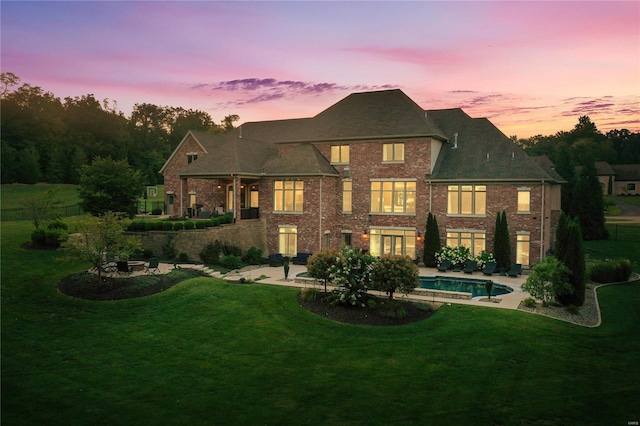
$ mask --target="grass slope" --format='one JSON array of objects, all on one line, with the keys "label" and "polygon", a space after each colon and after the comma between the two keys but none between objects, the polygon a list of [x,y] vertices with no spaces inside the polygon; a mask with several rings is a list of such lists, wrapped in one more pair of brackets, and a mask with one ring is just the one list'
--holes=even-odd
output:
[{"label": "grass slope", "polygon": [[14,425],[247,424],[538,424],[623,424],[640,419],[640,363],[640,287],[639,283],[605,287],[599,291],[603,314],[603,326],[590,329],[515,311],[456,305],[442,307],[427,321],[399,327],[363,327],[334,323],[302,309],[296,301],[297,290],[259,284],[235,285],[210,278],[194,278],[151,297],[111,302],[80,301],[57,293],[55,287],[59,279],[88,265],[61,263],[56,252],[38,252],[19,249],[31,232],[28,222],[14,222],[2,228],[2,423]]}]

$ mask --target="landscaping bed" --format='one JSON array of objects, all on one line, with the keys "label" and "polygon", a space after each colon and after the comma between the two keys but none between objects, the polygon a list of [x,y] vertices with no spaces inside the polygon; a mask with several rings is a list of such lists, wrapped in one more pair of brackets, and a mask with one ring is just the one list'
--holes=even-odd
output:
[{"label": "landscaping bed", "polygon": [[86,272],[78,273],[67,276],[58,283],[57,287],[60,292],[69,296],[89,300],[120,300],[148,296],[164,291],[181,282],[191,278],[207,276],[204,272],[191,269],[180,269],[161,275],[147,275],[121,278],[103,277],[99,284],[97,275]]},{"label": "landscaping bed", "polygon": [[325,300],[328,293],[318,293],[317,297],[311,300],[303,298],[301,293],[298,297],[298,301],[302,307],[313,313],[334,321],[357,325],[380,326],[394,326],[412,323],[426,319],[432,316],[437,308],[436,304],[423,304],[393,300],[394,305],[401,306],[405,313],[404,317],[391,317],[384,315],[384,310],[380,307],[389,301],[368,295],[369,299],[374,301],[376,308],[372,308],[368,306],[364,308],[341,304],[337,304],[333,305]]}]

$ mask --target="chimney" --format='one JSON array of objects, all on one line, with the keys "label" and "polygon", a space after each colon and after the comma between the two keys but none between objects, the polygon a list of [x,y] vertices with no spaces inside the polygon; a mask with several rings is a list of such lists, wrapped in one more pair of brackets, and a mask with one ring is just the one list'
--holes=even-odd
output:
[{"label": "chimney", "polygon": [[458,147],[458,134],[456,131],[454,134],[454,144],[452,148],[453,149],[457,149]]}]

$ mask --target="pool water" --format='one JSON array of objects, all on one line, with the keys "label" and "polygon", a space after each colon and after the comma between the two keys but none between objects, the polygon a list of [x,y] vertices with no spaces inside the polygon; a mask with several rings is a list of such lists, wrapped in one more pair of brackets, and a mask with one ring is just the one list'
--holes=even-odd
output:
[{"label": "pool water", "polygon": [[[483,296],[487,296],[486,288],[485,284],[487,280],[474,279],[470,278],[450,277],[434,276],[436,277],[419,277],[419,287],[421,288],[439,290],[471,293],[472,297]],[[508,294],[514,290],[513,289],[505,285],[493,283],[491,294],[493,296]]]}]

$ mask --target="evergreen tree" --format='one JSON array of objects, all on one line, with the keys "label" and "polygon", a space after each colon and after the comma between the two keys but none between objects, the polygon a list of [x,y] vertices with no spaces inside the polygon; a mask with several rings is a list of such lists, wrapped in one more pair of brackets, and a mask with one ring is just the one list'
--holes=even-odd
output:
[{"label": "evergreen tree", "polygon": [[501,219],[501,231],[503,234],[502,238],[504,246],[503,248],[504,254],[504,258],[506,263],[506,267],[509,268],[511,264],[511,254],[510,235],[509,231],[508,226],[506,211],[503,211]]},{"label": "evergreen tree", "polygon": [[559,296],[559,301],[564,305],[571,305],[580,306],[584,305],[585,295],[586,267],[584,257],[584,247],[581,229],[580,222],[576,217],[567,221],[566,228],[566,239],[564,252],[558,254],[558,259],[562,261],[571,272],[568,277],[569,282],[573,290],[573,293],[564,294]]},{"label": "evergreen tree", "polygon": [[429,212],[426,224],[424,249],[423,256],[423,261],[426,267],[436,267],[437,265],[435,255],[441,247],[439,231],[436,217],[430,212]]},{"label": "evergreen tree", "polygon": [[41,177],[41,172],[39,166],[39,154],[35,147],[31,146],[20,151],[17,156],[17,160],[18,166],[16,170],[17,172],[17,179],[19,183],[34,184],[40,181]]},{"label": "evergreen tree", "polygon": [[605,221],[604,212],[605,212],[603,191],[593,161],[587,161],[582,168],[576,183],[575,193],[581,195],[574,200],[575,214],[579,218],[583,233],[584,238],[588,240],[599,240],[608,238],[608,233],[605,227]]},{"label": "evergreen tree", "polygon": [[572,215],[574,214],[574,193],[576,181],[575,165],[572,161],[571,152],[567,143],[563,141],[556,146],[554,151],[555,165],[555,171],[567,181],[567,183],[563,184],[561,190],[561,209],[566,212]]},{"label": "evergreen tree", "polygon": [[566,250],[567,234],[567,225],[571,218],[568,214],[562,211],[557,223],[555,238],[554,251],[556,257],[561,257]]}]

